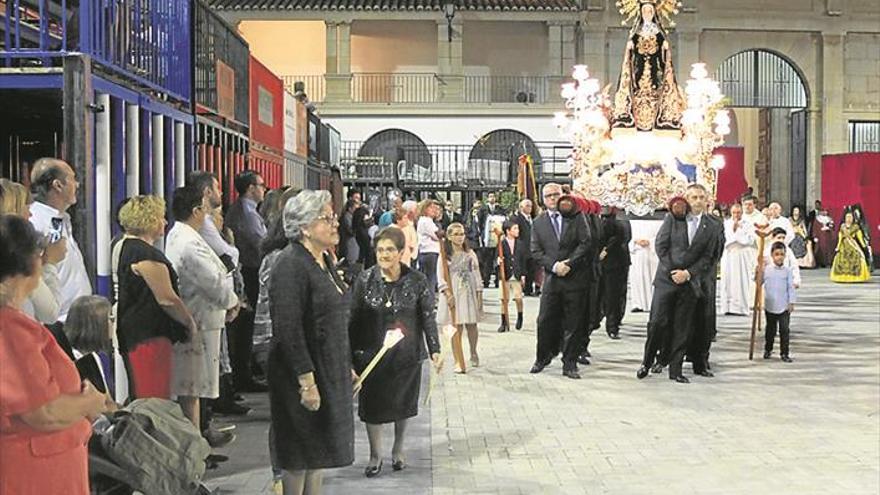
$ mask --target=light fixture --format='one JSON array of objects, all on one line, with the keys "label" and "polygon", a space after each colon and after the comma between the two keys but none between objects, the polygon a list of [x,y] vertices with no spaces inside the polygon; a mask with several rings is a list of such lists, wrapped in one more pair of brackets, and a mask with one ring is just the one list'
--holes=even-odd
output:
[{"label": "light fixture", "polygon": [[450,44],[453,40],[453,30],[452,21],[455,15],[456,9],[456,5],[454,1],[450,1],[443,4],[443,9],[445,17],[447,21],[448,33],[448,41]]}]

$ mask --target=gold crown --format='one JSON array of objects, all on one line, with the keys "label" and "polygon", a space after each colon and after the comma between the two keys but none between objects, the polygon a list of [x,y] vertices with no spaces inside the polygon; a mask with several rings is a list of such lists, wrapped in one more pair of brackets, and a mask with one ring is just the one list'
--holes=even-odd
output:
[{"label": "gold crown", "polygon": [[670,25],[675,25],[671,20],[671,16],[679,13],[679,8],[683,4],[678,0],[619,0],[615,3],[624,19],[621,24],[626,25],[634,18],[638,15],[643,4],[649,4],[653,5],[658,16],[664,20]]}]

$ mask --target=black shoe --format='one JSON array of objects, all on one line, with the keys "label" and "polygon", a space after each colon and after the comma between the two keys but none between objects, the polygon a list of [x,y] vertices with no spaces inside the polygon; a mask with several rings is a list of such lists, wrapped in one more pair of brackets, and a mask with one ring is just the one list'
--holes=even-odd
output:
[{"label": "black shoe", "polygon": [[519,312],[517,315],[517,321],[516,319],[515,329],[517,330],[521,330],[523,325],[523,313]]},{"label": "black shoe", "polygon": [[236,435],[230,432],[220,432],[210,428],[201,433],[202,435],[212,448],[220,448],[230,443],[236,439]]},{"label": "black shoe", "polygon": [[769,351],[765,351],[763,355],[763,359],[770,359],[771,357],[771,352]]},{"label": "black shoe", "polygon": [[501,317],[501,323],[497,331],[500,333],[508,332],[509,330],[509,324],[507,315],[502,314]]},{"label": "black shoe", "polygon": [[590,352],[588,349],[584,351],[583,355],[587,357],[588,358],[592,357]]},{"label": "black shoe", "polygon": [[235,393],[233,399],[237,402],[242,402],[246,399],[243,396],[238,393]]},{"label": "black shoe", "polygon": [[613,340],[619,340],[620,338],[619,333],[617,332],[610,332],[612,333],[608,333],[609,338]]},{"label": "black shoe", "polygon": [[569,368],[571,369],[567,369],[563,370],[563,375],[571,379],[581,379],[581,375],[579,374],[578,370],[574,368]]},{"label": "black shoe", "polygon": [[541,296],[542,291],[540,289],[536,289],[534,293],[534,296],[537,297]]},{"label": "black shoe", "polygon": [[401,471],[406,468],[406,464],[404,460],[400,459],[396,461],[393,461],[392,466],[393,470],[396,471]]},{"label": "black shoe", "polygon": [[651,373],[656,374],[662,373],[664,366],[659,363],[655,363],[651,368]]},{"label": "black shoe", "polygon": [[648,376],[649,372],[649,368],[645,366],[641,366],[637,371],[636,375],[639,380],[643,379]]},{"label": "black shoe", "polygon": [[533,365],[530,371],[530,373],[534,374],[542,372],[545,367],[549,364],[549,361],[546,361],[542,362],[536,361]]},{"label": "black shoe", "polygon": [[633,313],[641,313],[645,311],[639,308],[634,308],[630,311]]},{"label": "black shoe", "polygon": [[245,416],[251,412],[251,408],[232,402],[229,403],[225,402],[217,402],[213,405],[212,409],[215,414],[222,415]]},{"label": "black shoe", "polygon": [[783,362],[790,363],[793,361],[788,355],[784,355],[786,356],[782,356],[781,359]]},{"label": "black shoe", "polygon": [[709,378],[714,377],[714,373],[708,370],[704,370],[700,371],[694,373],[700,376]]},{"label": "black shoe", "polygon": [[225,455],[217,454],[210,454],[206,457],[206,461],[210,462],[219,463],[225,462],[229,460],[229,457]]},{"label": "black shoe", "polygon": [[380,463],[376,466],[370,466],[368,465],[365,469],[364,473],[367,478],[372,478],[378,476],[381,472],[383,464],[383,461],[380,460]]},{"label": "black shoe", "polygon": [[591,363],[588,357],[588,353],[584,353],[579,356],[576,360],[578,364],[585,365],[590,365]]},{"label": "black shoe", "polygon": [[690,383],[689,379],[682,375],[677,375],[679,376],[670,376],[669,379],[674,381],[678,383],[684,383],[682,384]]}]

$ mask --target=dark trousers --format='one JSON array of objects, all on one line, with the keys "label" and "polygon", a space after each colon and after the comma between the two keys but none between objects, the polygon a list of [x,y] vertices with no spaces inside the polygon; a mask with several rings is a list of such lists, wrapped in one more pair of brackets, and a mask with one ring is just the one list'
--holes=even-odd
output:
[{"label": "dark trousers", "polygon": [[536,263],[533,259],[529,258],[526,262],[524,277],[525,277],[525,283],[523,286],[523,291],[524,295],[532,295],[534,291],[534,276],[536,269]]},{"label": "dark trousers", "polygon": [[232,331],[228,332],[230,357],[235,383],[237,388],[247,387],[253,380],[251,363],[253,348],[254,312],[259,292],[259,269],[251,267],[242,267],[241,271],[244,284],[244,290],[250,306],[248,309],[242,309],[234,322]]},{"label": "dark trousers", "polygon": [[[706,297],[698,300],[694,308],[692,333],[687,346],[687,357],[692,363],[694,373],[700,373],[709,369],[708,363],[712,341],[717,333],[714,297]],[[714,296],[714,291],[712,291],[712,296]]]},{"label": "dark trousers", "polygon": [[561,350],[564,369],[576,368],[576,359],[582,350],[584,321],[583,301],[586,297],[586,290],[554,290],[550,292],[542,292],[537,323],[537,341],[536,362],[550,362]]},{"label": "dark trousers", "polygon": [[[483,247],[477,250],[478,258],[484,287],[488,287],[490,283],[492,275],[495,270],[495,261],[497,257],[497,249],[493,248]],[[497,280],[497,274],[496,276],[496,282]]]},{"label": "dark trousers", "polygon": [[669,377],[675,377],[681,375],[682,364],[687,344],[693,328],[693,315],[696,302],[696,297],[688,284],[678,286],[664,284],[655,287],[652,303],[644,354],[642,364],[646,367],[651,367],[658,352],[661,352],[661,362],[669,363]]},{"label": "dark trousers", "polygon": [[419,263],[419,270],[427,277],[429,285],[435,292],[437,288],[437,266],[439,255],[438,253],[424,253],[418,255]]},{"label": "dark trousers", "polygon": [[611,269],[606,268],[602,277],[602,289],[603,307],[606,319],[605,324],[606,332],[610,335],[619,333],[620,326],[624,315],[626,303],[627,289],[629,266],[625,266]]},{"label": "dark trousers", "polygon": [[781,356],[789,356],[790,332],[790,314],[787,310],[780,314],[776,314],[765,311],[767,323],[765,335],[765,352],[770,353],[773,351],[774,342],[777,332],[777,326],[779,331],[780,343],[780,352]]}]

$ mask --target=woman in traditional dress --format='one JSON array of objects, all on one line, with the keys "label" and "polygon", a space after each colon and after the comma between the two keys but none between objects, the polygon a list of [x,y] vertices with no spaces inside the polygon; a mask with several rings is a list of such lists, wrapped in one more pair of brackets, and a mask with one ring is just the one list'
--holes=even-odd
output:
[{"label": "woman in traditional dress", "polygon": [[[672,53],[667,34],[657,17],[657,6],[655,0],[643,0],[639,2],[637,19],[631,31],[626,48],[617,90],[614,99],[612,126],[616,128],[634,128],[639,131],[666,130],[680,129],[684,101],[680,89],[676,82],[672,59]],[[662,8],[666,8],[668,2],[661,2]]]},{"label": "woman in traditional dress", "polygon": [[864,251],[866,244],[860,227],[855,221],[855,217],[852,211],[846,211],[843,224],[840,228],[838,235],[838,243],[836,252],[833,262],[830,277],[832,281],[842,283],[865,282],[871,277]]},{"label": "woman in traditional dress", "polygon": [[865,247],[863,250],[868,264],[869,272],[873,270],[874,265],[873,264],[874,260],[871,245],[871,229],[864,214],[863,210],[860,204],[856,204],[851,207],[854,215],[854,221],[861,229]]},{"label": "woman in traditional dress", "polygon": [[802,268],[815,268],[815,260],[813,252],[813,243],[807,234],[807,226],[803,217],[801,208],[798,206],[793,206],[790,215],[789,219],[792,225],[794,233],[794,238],[790,241],[789,246],[798,261],[798,265]]}]

